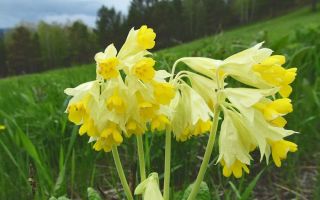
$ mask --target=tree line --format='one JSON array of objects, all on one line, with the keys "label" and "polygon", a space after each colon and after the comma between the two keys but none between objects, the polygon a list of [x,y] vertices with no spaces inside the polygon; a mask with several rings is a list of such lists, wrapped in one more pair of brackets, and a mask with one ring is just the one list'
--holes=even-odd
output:
[{"label": "tree line", "polygon": [[269,18],[289,11],[304,4],[311,3],[313,11],[316,9],[316,0],[213,0],[132,0],[127,15],[124,15],[113,8],[103,6],[98,10],[96,24],[95,28],[90,28],[81,21],[76,21],[70,24],[63,24],[40,22],[36,25],[22,24],[6,32],[0,39],[0,76],[5,76],[37,72],[51,69],[61,67],[91,63],[95,52],[100,51],[108,44],[112,42],[118,47],[124,41],[127,31],[132,27],[139,27],[144,24],[154,28],[157,35],[157,47],[158,49],[178,44],[208,35],[215,34],[231,27],[256,21],[262,18]]}]

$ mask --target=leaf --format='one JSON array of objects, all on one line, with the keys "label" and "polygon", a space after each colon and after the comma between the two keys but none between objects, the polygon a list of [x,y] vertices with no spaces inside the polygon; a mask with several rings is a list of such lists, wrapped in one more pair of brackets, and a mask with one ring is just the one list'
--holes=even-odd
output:
[{"label": "leaf", "polygon": [[97,191],[90,187],[88,189],[87,187],[88,200],[102,200],[102,199]]},{"label": "leaf", "polygon": [[[59,172],[59,174],[57,178],[54,186],[53,193],[55,194],[60,190],[63,185],[65,178],[65,173],[67,165],[68,160],[70,156],[72,148],[74,144],[76,138],[77,132],[77,128],[75,125],[72,131],[72,134],[70,139],[67,152],[64,163],[62,168]],[[61,162],[63,162],[62,160]],[[61,159],[61,156],[60,157]]]},{"label": "leaf", "polygon": [[[211,197],[210,192],[208,186],[205,182],[201,182],[199,191],[195,199],[200,200],[211,200]],[[182,200],[187,200],[189,195],[190,195],[191,191],[193,187],[193,184],[191,184],[191,186],[190,184],[186,190],[185,190]]]},{"label": "leaf", "polygon": [[243,193],[241,195],[241,200],[246,200],[250,199],[250,197],[254,188],[255,188],[256,184],[259,179],[261,175],[264,171],[263,169],[250,183]]},{"label": "leaf", "polygon": [[50,188],[53,185],[52,180],[47,169],[50,169],[43,166],[44,162],[41,160],[35,145],[32,142],[29,138],[24,132],[22,128],[18,125],[14,118],[10,116],[4,112],[0,110],[0,114],[6,118],[14,124],[17,129],[17,133],[19,137],[21,142],[24,149],[28,154],[34,160],[37,165],[38,172],[42,174],[40,175],[48,184]]},{"label": "leaf", "polygon": [[229,183],[232,189],[235,193],[238,199],[242,198],[241,197],[239,190],[238,190],[234,184],[230,181],[229,182]]}]

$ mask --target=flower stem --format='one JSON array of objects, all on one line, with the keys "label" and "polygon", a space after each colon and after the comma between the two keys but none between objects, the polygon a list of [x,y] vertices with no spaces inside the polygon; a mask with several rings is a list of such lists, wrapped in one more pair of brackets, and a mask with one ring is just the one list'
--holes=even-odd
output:
[{"label": "flower stem", "polygon": [[133,196],[132,195],[128,184],[123,170],[119,155],[116,145],[112,147],[112,152],[114,160],[119,177],[124,190],[126,196],[128,200],[133,200]]},{"label": "flower stem", "polygon": [[165,163],[164,180],[164,200],[169,200],[170,188],[170,174],[171,168],[170,170],[171,154],[171,132],[170,128],[167,128],[166,133],[165,150]]},{"label": "flower stem", "polygon": [[212,153],[216,135],[218,125],[218,121],[220,113],[220,107],[217,105],[214,110],[213,124],[212,125],[210,133],[209,138],[205,152],[202,163],[201,164],[200,169],[197,176],[196,181],[194,182],[192,190],[187,200],[193,200],[195,199],[200,187],[201,182],[202,182]]},{"label": "flower stem", "polygon": [[141,182],[145,180],[146,178],[145,162],[144,151],[142,137],[142,135],[138,135],[136,136],[137,140],[138,154],[139,164],[140,172]]}]

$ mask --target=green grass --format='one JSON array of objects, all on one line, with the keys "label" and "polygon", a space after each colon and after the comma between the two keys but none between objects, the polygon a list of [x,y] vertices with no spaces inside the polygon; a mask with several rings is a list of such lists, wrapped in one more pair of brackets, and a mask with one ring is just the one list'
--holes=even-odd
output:
[{"label": "green grass", "polygon": [[202,39],[197,40],[186,44],[184,44],[171,48],[160,51],[159,53],[168,54],[172,54],[178,57],[181,57],[195,54],[203,48],[207,48],[209,46],[213,47],[212,48],[221,46],[221,44],[225,45],[229,45],[233,43],[243,43],[250,44],[260,39],[258,42],[262,42],[264,38],[263,32],[266,31],[267,33],[267,37],[271,40],[276,40],[290,34],[294,30],[310,25],[318,25],[320,20],[320,13],[311,13],[308,7],[294,12],[277,18],[259,22],[224,32],[220,34]]},{"label": "green grass", "polygon": [[[95,65],[91,64],[41,73],[7,78],[0,80],[0,124],[5,124],[7,129],[0,134],[0,199],[46,199],[52,195],[58,196],[66,194],[73,198],[85,198],[88,186],[108,192],[108,197],[112,196],[119,200],[119,181],[113,163],[111,154],[95,153],[87,143],[87,138],[76,135],[77,129],[67,119],[64,113],[68,100],[63,90],[68,87],[72,87],[95,78]],[[224,58],[257,42],[266,41],[265,46],[275,48],[275,52],[287,55],[289,65],[298,67],[299,74],[294,86],[295,91],[292,96],[294,103],[295,112],[289,116],[289,127],[302,133],[292,139],[299,144],[299,153],[289,154],[289,158],[281,169],[275,169],[272,164],[268,165],[257,185],[254,195],[260,199],[267,199],[273,197],[280,199],[310,197],[313,192],[314,197],[319,197],[319,187],[315,187],[317,181],[319,186],[319,175],[316,176],[320,158],[319,134],[320,102],[320,64],[319,48],[320,28],[314,30],[314,26],[320,26],[320,13],[310,13],[306,8],[285,16],[227,31],[223,33],[171,48],[159,51],[155,55],[158,60],[157,67],[169,69],[174,60],[182,56],[205,56],[217,58]],[[195,156],[203,154],[206,136],[183,143],[173,141],[172,164],[173,171],[172,182],[175,197],[181,195],[181,191],[186,188],[180,177],[184,177],[183,181],[189,183],[195,179],[195,166],[199,166],[200,160]],[[264,163],[259,166],[256,162],[251,168],[251,174],[239,180],[222,178],[220,167],[212,162],[206,177],[212,195],[218,199],[233,199],[237,193],[246,192],[246,187],[264,167]],[[145,146],[150,159],[146,160],[147,172],[158,171],[161,178],[163,170],[163,149],[164,137],[160,135],[148,135],[145,139]],[[133,189],[137,182],[137,168],[136,151],[133,137],[120,146],[120,150],[128,179]],[[216,160],[217,150],[214,154]],[[316,182],[313,177],[318,177]]]}]

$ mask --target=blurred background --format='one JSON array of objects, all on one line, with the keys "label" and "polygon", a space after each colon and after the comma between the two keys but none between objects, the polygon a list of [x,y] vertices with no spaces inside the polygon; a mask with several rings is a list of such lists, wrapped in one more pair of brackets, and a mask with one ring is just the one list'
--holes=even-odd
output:
[{"label": "blurred background", "polygon": [[86,0],[57,1],[49,0],[44,1],[38,0],[0,0],[0,76],[6,76],[36,72],[57,68],[68,67],[77,64],[83,64],[92,63],[94,53],[105,48],[107,44],[112,43],[119,47],[123,42],[128,31],[132,27],[138,28],[145,23],[154,28],[157,33],[157,43],[156,48],[160,49],[179,44],[209,35],[219,33],[232,28],[285,14],[307,4],[312,10],[316,10],[316,0],[202,0],[198,1],[192,0],[136,0],[130,1],[122,0],[118,1],[114,0],[96,0],[92,1]]},{"label": "blurred background", "polygon": [[[259,155],[255,152],[250,174],[238,179],[222,177],[220,165],[215,165],[218,149],[216,148],[205,180],[210,188],[210,195],[204,199],[320,199],[320,53],[320,3],[315,0],[130,0],[54,0],[0,0],[0,78],[0,123],[6,127],[0,131],[0,199],[46,199],[63,196],[73,199],[91,199],[98,193],[102,199],[124,199],[111,155],[101,152],[94,152],[86,137],[81,137],[77,135],[78,128],[67,121],[65,111],[68,100],[63,90],[68,87],[73,87],[81,83],[95,79],[95,64],[93,58],[96,52],[101,51],[109,44],[113,43],[120,48],[130,28],[146,24],[154,29],[157,34],[155,56],[157,61],[156,68],[169,70],[175,60],[183,56],[205,56],[218,59],[222,59],[264,40],[264,46],[273,49],[276,54],[284,54],[287,59],[286,67],[298,67],[298,74],[291,97],[294,104],[294,112],[288,115],[288,127],[301,133],[289,138],[299,145],[299,152],[289,155],[281,168],[276,168],[273,163],[259,163]],[[204,152],[207,136],[203,136],[183,143],[173,142],[171,199],[182,199],[185,188],[194,180]],[[146,135],[144,139],[147,156],[147,172],[159,171],[161,186],[163,181],[164,147],[164,136],[160,133]],[[133,191],[138,182],[138,173],[135,142],[134,137],[126,140],[119,149],[129,183]],[[89,190],[89,198],[87,190],[91,186],[96,192]]]}]

